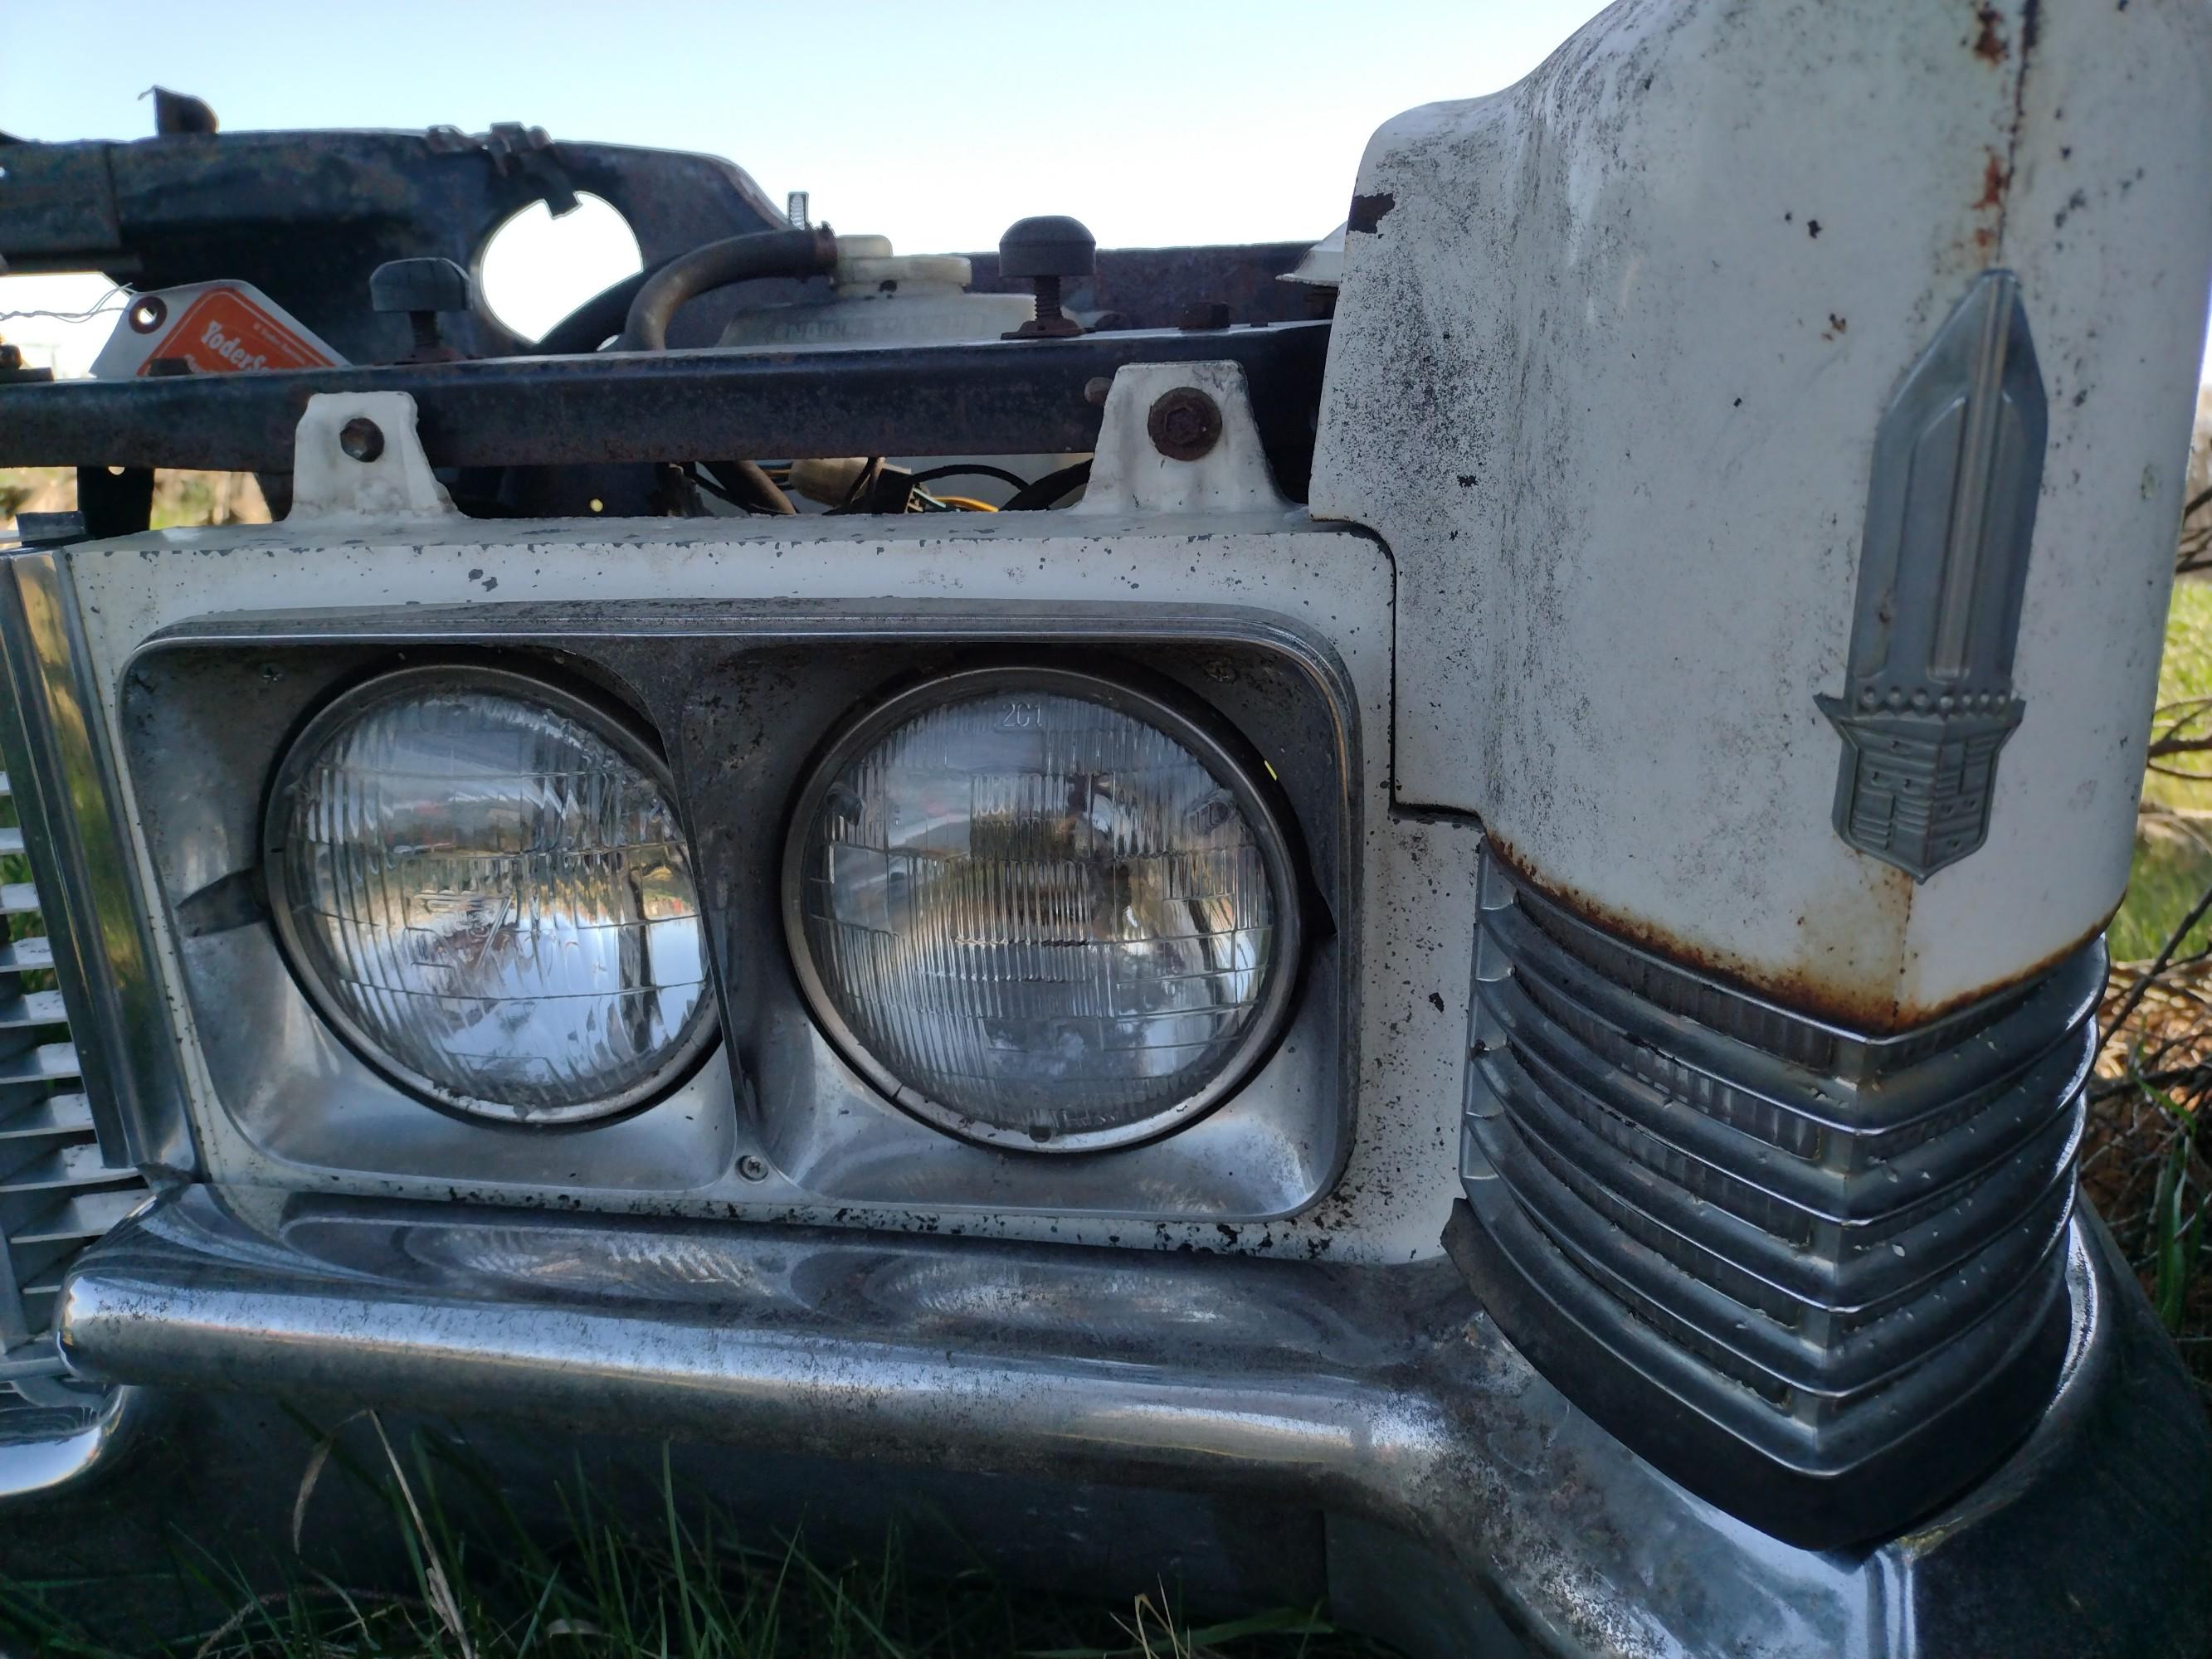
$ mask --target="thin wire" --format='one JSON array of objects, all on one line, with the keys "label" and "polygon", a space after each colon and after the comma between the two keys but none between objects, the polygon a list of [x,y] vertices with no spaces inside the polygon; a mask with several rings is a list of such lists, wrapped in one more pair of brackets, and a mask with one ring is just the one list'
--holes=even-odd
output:
[{"label": "thin wire", "polygon": [[106,292],[89,309],[74,313],[47,309],[29,309],[0,312],[0,322],[29,319],[41,319],[70,322],[82,322],[125,308],[107,303],[118,297],[130,298],[131,291],[120,285],[116,285]]},{"label": "thin wire", "polygon": [[1029,488],[1031,481],[1009,470],[994,465],[974,463],[957,463],[933,467],[915,473],[913,481],[919,485],[951,477],[967,476],[988,477],[1006,483],[1018,490]]},{"label": "thin wire", "polygon": [[728,504],[738,507],[748,516],[783,516],[767,512],[742,499],[709,477],[695,464],[686,464],[683,471],[691,483]]},{"label": "thin wire", "polygon": [[844,514],[860,511],[859,504],[870,497],[884,471],[884,458],[878,455],[867,458],[861,471],[838,505],[828,508],[829,514]]}]

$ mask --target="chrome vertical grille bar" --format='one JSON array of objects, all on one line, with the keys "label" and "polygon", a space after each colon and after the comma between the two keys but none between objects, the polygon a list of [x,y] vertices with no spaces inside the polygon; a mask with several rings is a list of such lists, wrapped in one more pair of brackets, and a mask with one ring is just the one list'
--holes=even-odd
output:
[{"label": "chrome vertical grille bar", "polygon": [[[0,1498],[51,1489],[105,1462],[124,1433],[135,1394],[75,1377],[58,1346],[54,1328],[63,1278],[79,1255],[149,1196],[119,1104],[167,1086],[163,1073],[133,1073],[130,1042],[143,1044],[153,1030],[121,1042],[100,1012],[119,1010],[116,981],[146,965],[126,948],[138,936],[136,910],[100,915],[87,891],[71,890],[71,872],[88,869],[87,840],[108,839],[94,860],[113,867],[112,800],[100,769],[82,763],[94,741],[78,670],[73,617],[49,556],[30,551],[0,561],[0,744],[9,770],[0,775]],[[26,609],[18,580],[27,563],[42,566],[42,600]]]},{"label": "chrome vertical grille bar", "polygon": [[52,969],[79,1035],[97,1033],[81,1051],[88,1097],[104,1142],[118,1159],[186,1175],[193,1165],[168,1007],[155,979],[152,947],[117,780],[106,748],[102,698],[92,672],[74,586],[62,556],[41,544],[6,557],[0,566],[0,740],[12,782],[30,871],[1,897],[0,908],[40,909],[53,950]]},{"label": "chrome vertical grille bar", "polygon": [[[66,1382],[67,1367],[54,1340],[53,1319],[61,1277],[78,1254],[148,1195],[147,1183],[134,1168],[111,1164],[99,1142],[61,993],[44,982],[52,978],[51,945],[34,934],[13,939],[0,962],[0,1444],[16,1437],[8,1416],[59,1413],[72,1432],[100,1412],[100,1394]],[[8,884],[31,901],[9,911],[11,931],[43,927],[33,882]],[[0,840],[0,859],[14,860],[23,875],[21,830],[12,827]],[[12,786],[0,777],[0,813],[12,814],[16,804]]]}]

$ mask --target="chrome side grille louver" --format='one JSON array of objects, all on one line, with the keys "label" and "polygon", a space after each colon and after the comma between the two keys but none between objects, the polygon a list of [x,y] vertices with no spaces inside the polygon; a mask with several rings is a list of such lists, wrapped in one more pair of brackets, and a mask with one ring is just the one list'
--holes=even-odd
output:
[{"label": "chrome side grille louver", "polygon": [[[146,1198],[149,1188],[135,1169],[110,1165],[101,1151],[61,993],[52,987],[54,960],[50,942],[34,934],[0,941],[0,1444],[64,1437],[92,1426],[106,1404],[102,1391],[71,1381],[53,1333],[61,1278],[79,1254]],[[0,883],[0,908],[10,934],[44,926],[35,884],[25,878]],[[1,875],[25,875],[23,830],[0,827]],[[0,774],[0,810],[13,817],[14,796],[6,774]]]},{"label": "chrome side grille louver", "polygon": [[1796,1542],[1834,1545],[1894,1529],[1979,1474],[2024,1433],[2047,1396],[2067,1343],[2064,1250],[2104,956],[2093,944],[2037,982],[1898,1038],[1859,1036],[1774,1007],[1599,931],[1485,858],[1461,1167],[1468,1203],[1447,1240],[1509,1336],[1584,1408],[1692,1490]]},{"label": "chrome side grille louver", "polygon": [[185,1167],[191,1155],[169,1103],[177,1099],[173,1043],[150,969],[149,948],[97,726],[98,699],[88,676],[75,595],[48,549],[84,537],[76,515],[21,515],[25,550],[0,559],[0,1498],[53,1490],[111,1465],[147,1415],[143,1394],[76,1376],[56,1334],[64,1279],[76,1260],[149,1195],[142,1165]]}]

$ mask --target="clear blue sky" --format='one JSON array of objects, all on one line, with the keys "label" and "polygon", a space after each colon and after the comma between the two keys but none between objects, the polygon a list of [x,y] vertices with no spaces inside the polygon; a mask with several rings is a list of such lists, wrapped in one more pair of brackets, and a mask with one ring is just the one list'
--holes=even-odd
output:
[{"label": "clear blue sky", "polygon": [[1388,116],[1419,103],[1484,93],[1517,79],[1599,8],[1597,0],[1123,0],[1099,8],[933,0],[900,4],[544,0],[531,4],[420,0],[219,0],[161,17],[52,0],[0,3],[0,129],[39,139],[145,137],[152,112],[137,96],[155,82],[207,98],[227,129],[538,123],[559,137],[710,151],[744,165],[774,197],[803,187],[839,229],[885,233],[913,252],[990,245],[1010,219],[1039,210],[1076,213],[1109,245],[1319,236],[1340,219],[1364,140]]},{"label": "clear blue sky", "polygon": [[[1109,246],[1321,237],[1341,220],[1364,143],[1382,121],[1413,105],[1492,91],[1522,76],[1598,9],[1601,0],[1122,0],[1095,9],[988,0],[913,0],[908,4],[545,0],[532,4],[427,0],[216,0],[153,22],[63,0],[0,0],[0,130],[35,139],[143,137],[153,124],[144,90],[156,82],[207,99],[227,130],[539,124],[556,137],[709,151],[738,162],[780,203],[787,190],[809,190],[816,216],[846,232],[883,233],[909,253],[992,246],[1012,219],[1040,211],[1075,214]],[[635,264],[623,233],[580,214],[558,227],[568,241],[521,236],[486,268],[486,294],[507,319],[533,332]],[[78,369],[111,326],[16,318],[0,328],[27,349]],[[88,305],[103,283],[0,279],[0,310]]]}]

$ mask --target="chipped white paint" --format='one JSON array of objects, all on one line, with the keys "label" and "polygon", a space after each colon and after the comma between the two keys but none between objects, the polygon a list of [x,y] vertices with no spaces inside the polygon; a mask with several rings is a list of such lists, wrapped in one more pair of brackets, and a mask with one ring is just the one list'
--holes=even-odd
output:
[{"label": "chipped white paint", "polygon": [[[2167,587],[2212,243],[2202,158],[2212,150],[2211,34],[2203,7],[2172,0],[1747,5],[1717,0],[1626,0],[1600,16],[1522,83],[1489,98],[1418,109],[1381,131],[1362,164],[1319,435],[1314,509],[1380,528],[1399,567],[1396,783],[1401,801],[1473,811],[1542,877],[1622,923],[1796,1003],[1876,1024],[1902,1021],[2019,975],[2096,930],[2123,889]],[[1980,270],[2017,270],[2051,400],[2050,441],[2014,679],[2027,716],[2002,754],[1987,846],[1919,887],[1833,835],[1838,742],[1814,700],[1842,686],[1875,427],[1905,371]]]},{"label": "chipped white paint", "polygon": [[[386,392],[312,395],[296,431],[292,505],[288,519],[298,525],[314,520],[325,528],[460,516],[433,472],[418,437],[415,400],[409,392]],[[366,461],[346,453],[340,438],[345,425],[357,418],[372,422],[382,437],[380,451]]]},{"label": "chipped white paint", "polygon": [[[1118,369],[1109,392],[1089,485],[1075,511],[1087,514],[1139,512],[1284,514],[1291,506],[1276,489],[1258,434],[1243,368],[1231,361],[1133,365]],[[1194,460],[1180,460],[1161,453],[1148,434],[1148,419],[1155,401],[1182,387],[1210,396],[1221,413],[1221,434],[1210,452]]]}]

